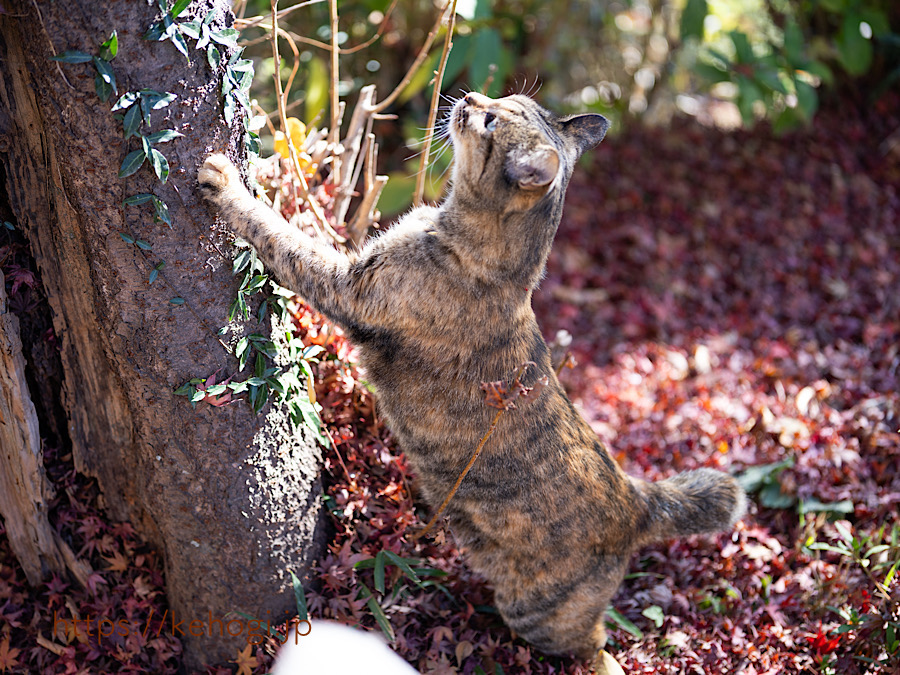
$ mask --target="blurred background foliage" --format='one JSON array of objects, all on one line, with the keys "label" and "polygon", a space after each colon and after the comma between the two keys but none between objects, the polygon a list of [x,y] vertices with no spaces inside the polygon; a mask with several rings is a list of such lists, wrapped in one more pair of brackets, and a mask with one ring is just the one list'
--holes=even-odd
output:
[{"label": "blurred background foliage", "polygon": [[[517,92],[534,93],[543,104],[560,112],[596,111],[613,119],[613,129],[635,123],[664,124],[674,115],[692,115],[706,124],[729,128],[765,122],[782,132],[811,122],[823,99],[839,104],[844,96],[863,103],[900,84],[900,2],[893,0],[521,0],[458,0],[456,30],[442,90],[451,99],[470,89],[496,96]],[[444,6],[443,0],[349,0],[339,2],[340,94],[351,109],[361,86],[375,83],[380,98],[391,92],[410,67]],[[446,23],[425,62],[388,112],[396,118],[379,121],[375,129],[382,146],[382,162],[392,177],[379,203],[384,214],[399,211],[407,205],[418,164],[413,160],[424,135],[434,70],[439,61]],[[278,24],[292,35],[299,49],[299,71],[289,99],[289,113],[311,127],[328,118],[330,77],[328,44],[331,37],[328,3],[315,1],[282,18]],[[248,28],[242,35],[258,68],[253,93],[261,109],[275,113],[272,52],[262,28]],[[427,197],[439,197],[451,153],[440,151],[431,166]],[[240,0],[236,6],[237,16],[265,15],[271,10],[266,0]],[[283,48],[282,79],[286,81],[293,66],[291,52]],[[280,12],[296,3],[281,3]]]}]

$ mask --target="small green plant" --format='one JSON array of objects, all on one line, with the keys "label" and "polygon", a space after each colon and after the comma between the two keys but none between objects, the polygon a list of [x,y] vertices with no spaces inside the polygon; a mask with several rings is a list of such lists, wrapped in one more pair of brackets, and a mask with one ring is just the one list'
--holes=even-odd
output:
[{"label": "small green plant", "polygon": [[842,517],[853,512],[854,508],[852,501],[848,500],[827,503],[815,498],[799,499],[796,495],[784,490],[780,478],[782,472],[794,466],[795,460],[792,456],[781,461],[769,464],[749,467],[736,477],[742,488],[749,494],[756,494],[764,507],[776,509],[785,509],[796,507],[799,514],[814,513],[826,513],[832,518]]},{"label": "small green plant", "polygon": [[103,102],[109,101],[110,96],[117,93],[115,76],[110,63],[116,56],[118,52],[118,43],[117,32],[113,31],[109,38],[99,46],[99,55],[93,55],[74,50],[68,50],[52,57],[50,59],[70,64],[93,63],[96,73],[94,77],[95,89],[98,96]]},{"label": "small green plant", "polygon": [[[449,596],[449,592],[433,579],[424,579],[421,577],[445,577],[445,572],[421,566],[421,561],[414,558],[404,558],[389,550],[383,549],[374,556],[357,562],[353,568],[357,570],[373,570],[372,579],[374,591],[360,579],[358,598],[364,599],[377,624],[389,641],[393,642],[395,638],[394,632],[378,598],[383,601],[388,597],[386,579],[393,579],[389,596],[394,601],[410,591],[406,582],[410,582],[422,589],[434,586]],[[395,567],[395,573],[390,577],[386,577],[387,566]]]},{"label": "small green plant", "polygon": [[829,608],[845,622],[834,631],[836,636],[853,632],[859,644],[856,658],[870,664],[897,668],[900,664],[900,584],[897,577],[900,566],[900,523],[894,523],[889,532],[885,524],[871,535],[854,535],[850,526],[842,520],[835,524],[836,537],[829,542],[816,541],[812,534],[804,544],[804,549],[809,553],[821,551],[837,554],[845,567],[861,571],[870,584],[869,588],[860,589],[842,606]]}]

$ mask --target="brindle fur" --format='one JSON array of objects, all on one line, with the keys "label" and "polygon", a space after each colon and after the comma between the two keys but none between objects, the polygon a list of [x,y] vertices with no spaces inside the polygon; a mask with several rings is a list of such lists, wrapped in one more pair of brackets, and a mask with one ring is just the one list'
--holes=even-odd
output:
[{"label": "brindle fur", "polygon": [[241,236],[250,241],[282,282],[347,331],[377,392],[380,409],[417,473],[425,497],[434,507],[444,499],[497,412],[485,405],[481,382],[510,379],[522,363],[533,362],[526,384],[544,375],[550,383],[536,400],[506,414],[446,511],[454,531],[467,549],[469,564],[492,582],[497,606],[510,628],[545,652],[592,658],[605,643],[604,612],[636,548],[658,539],[729,529],[744,512],[745,496],[734,480],[724,473],[704,468],[653,484],[626,476],[570,402],[557,379],[531,306],[532,292],[541,277],[560,220],[565,189],[579,155],[601,141],[609,123],[598,114],[559,118],[520,94],[497,100],[471,93],[455,105],[448,124],[456,155],[451,193],[441,207],[419,206],[357,253],[344,254],[292,228],[244,188],[237,169],[221,154],[208,158],[199,173],[200,189]]}]

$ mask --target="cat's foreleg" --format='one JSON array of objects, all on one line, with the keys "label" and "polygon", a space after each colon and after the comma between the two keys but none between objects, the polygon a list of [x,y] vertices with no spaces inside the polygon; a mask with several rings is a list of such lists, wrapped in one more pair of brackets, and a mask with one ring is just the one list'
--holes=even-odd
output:
[{"label": "cat's foreleg", "polygon": [[342,324],[351,311],[347,304],[349,299],[358,295],[352,290],[353,279],[350,273],[351,262],[347,256],[332,247],[310,237],[289,224],[274,211],[256,198],[244,187],[237,169],[224,155],[216,154],[206,159],[198,174],[198,181],[201,194],[214,205],[233,230],[254,246],[265,265],[272,271],[282,284],[300,295],[319,311]]}]

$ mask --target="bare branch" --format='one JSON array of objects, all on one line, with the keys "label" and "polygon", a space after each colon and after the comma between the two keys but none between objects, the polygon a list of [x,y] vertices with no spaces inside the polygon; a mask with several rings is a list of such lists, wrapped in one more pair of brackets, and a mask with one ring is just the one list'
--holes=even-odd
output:
[{"label": "bare branch", "polygon": [[457,0],[453,0],[451,5],[446,37],[439,67],[435,77],[424,146],[421,158],[414,200],[415,205],[421,205],[423,201],[428,163],[440,99],[440,93],[444,74],[452,45],[452,38],[455,27],[456,10]]}]

